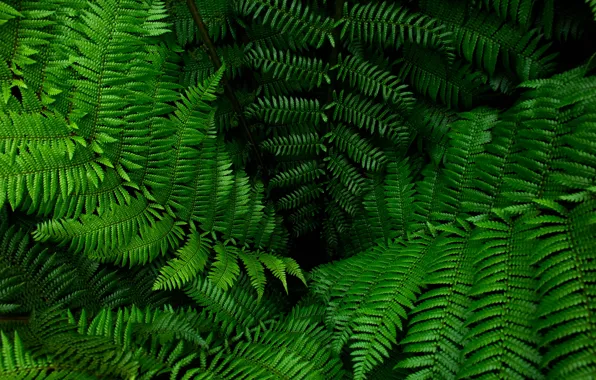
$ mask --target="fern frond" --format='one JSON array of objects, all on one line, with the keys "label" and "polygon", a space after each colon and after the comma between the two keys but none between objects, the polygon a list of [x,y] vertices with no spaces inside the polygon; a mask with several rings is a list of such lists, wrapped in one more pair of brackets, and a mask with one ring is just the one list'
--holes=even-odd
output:
[{"label": "fern frond", "polygon": [[76,252],[84,251],[88,253],[97,252],[103,252],[127,246],[140,230],[154,224],[157,220],[161,219],[160,206],[149,202],[143,197],[139,195],[127,206],[114,206],[110,211],[101,216],[86,214],[77,219],[50,220],[39,224],[33,235],[36,240],[44,242],[50,240],[58,242],[62,245],[69,243],[70,248]]},{"label": "fern frond", "polygon": [[274,206],[272,202],[269,202],[266,206],[263,214],[259,222],[255,235],[253,236],[254,246],[257,248],[270,250],[274,252],[284,252],[287,246],[288,233],[283,224],[283,220],[281,215],[277,214]]},{"label": "fern frond", "polygon": [[505,215],[502,220],[485,220],[475,224],[482,228],[474,238],[484,241],[484,246],[476,253],[475,264],[477,271],[474,285],[470,291],[470,296],[474,298],[466,324],[470,329],[465,338],[469,340],[462,352],[464,359],[459,375],[465,377],[494,372],[495,368],[504,375],[540,379],[542,375],[538,366],[542,359],[537,346],[539,337],[533,332],[535,324],[534,312],[536,305],[536,296],[534,290],[533,272],[529,266],[530,258],[528,254],[531,250],[532,243],[523,238],[523,223],[510,221]]},{"label": "fern frond", "polygon": [[265,141],[260,145],[265,149],[273,153],[277,156],[296,156],[300,155],[311,156],[320,152],[318,151],[325,151],[326,149],[322,143],[320,137],[315,133],[306,133],[304,134],[298,134],[286,136],[273,137]]},{"label": "fern frond", "polygon": [[[108,167],[104,172],[104,176],[96,189],[92,184],[85,190],[74,191],[65,198],[57,195],[54,203],[47,204],[44,202],[40,204],[38,212],[45,215],[52,215],[53,219],[62,218],[77,218],[84,214],[96,213],[100,215],[108,211],[112,205],[120,205],[122,206],[130,204],[133,197],[131,193],[138,188],[137,184],[123,180],[116,170]],[[21,207],[28,207],[28,210],[34,211],[35,204],[32,199],[28,202],[27,198]]]},{"label": "fern frond", "polygon": [[0,262],[0,312],[4,315],[19,309],[21,305],[17,303],[19,293],[22,293],[25,284],[18,275],[14,273],[14,269],[4,263]]},{"label": "fern frond", "polygon": [[0,244],[0,267],[9,269],[10,273],[17,276],[19,282],[24,284],[23,289],[16,294],[20,312],[28,312],[32,310],[43,310],[49,306],[58,307],[67,305],[96,308],[104,306],[118,307],[127,301],[129,287],[121,282],[117,288],[116,283],[123,280],[118,272],[104,268],[99,269],[98,264],[81,255],[72,256],[67,252],[55,252],[37,243],[32,243],[29,231],[13,227],[7,229],[1,227]]},{"label": "fern frond", "polygon": [[286,265],[282,259],[271,254],[264,254],[262,253],[258,255],[259,260],[263,263],[263,265],[269,269],[275,277],[279,279],[282,283],[287,294],[288,291],[286,277]]},{"label": "fern frond", "polygon": [[254,237],[256,236],[260,221],[264,216],[263,192],[264,190],[262,183],[258,182],[251,186],[247,203],[247,210],[245,216],[241,219],[237,220],[232,229],[231,236],[235,239],[237,239],[239,244],[243,245],[250,241],[253,241]]},{"label": "fern frond", "polygon": [[278,208],[285,209],[296,208],[301,205],[305,204],[319,198],[322,193],[323,193],[323,189],[318,184],[314,183],[310,183],[302,186],[298,188],[292,192],[284,196],[278,200]]},{"label": "fern frond", "polygon": [[325,136],[329,142],[334,144],[339,150],[345,153],[354,161],[360,164],[366,170],[378,171],[384,166],[387,160],[383,152],[372,144],[368,139],[364,138],[350,128],[342,124],[338,124]]},{"label": "fern frond", "polygon": [[199,235],[196,231],[193,231],[185,245],[177,251],[177,258],[170,260],[161,268],[159,276],[153,285],[153,289],[157,290],[162,289],[171,289],[180,288],[185,284],[191,281],[200,273],[203,271],[209,257],[210,241],[207,237]]},{"label": "fern frond", "polygon": [[254,72],[254,75],[259,85],[255,95],[259,95],[263,94],[266,98],[280,97],[307,90],[308,86],[301,82],[292,78],[287,79],[275,77],[272,72]]},{"label": "fern frond", "polygon": [[240,269],[238,262],[237,247],[223,245],[223,244],[219,242],[214,245],[213,249],[216,253],[214,261],[209,272],[209,279],[213,284],[213,285],[222,289],[225,291],[231,287],[235,282],[240,273]]},{"label": "fern frond", "polygon": [[537,266],[538,293],[541,297],[537,311],[538,320],[533,325],[535,331],[541,334],[540,347],[546,352],[540,361],[540,368],[548,371],[549,377],[582,377],[592,372],[596,363],[592,355],[587,354],[594,349],[594,320],[594,284],[589,282],[594,275],[593,265],[589,264],[596,239],[594,224],[589,222],[590,215],[593,215],[596,205],[592,199],[569,210],[558,202],[545,200],[537,200],[544,211],[534,217],[524,220],[531,228],[525,235],[528,239],[543,237],[533,251],[531,263]]},{"label": "fern frond", "polygon": [[487,0],[477,1],[475,0],[479,7],[484,7],[492,10],[501,18],[505,20],[509,19],[523,27],[529,24],[531,20],[534,4],[531,0]]},{"label": "fern frond", "polygon": [[113,262],[119,265],[124,266],[129,265],[130,267],[141,264],[144,265],[155,260],[159,256],[163,256],[172,249],[177,248],[184,235],[182,227],[186,223],[177,221],[171,217],[166,215],[161,220],[157,221],[152,225],[141,228],[138,234],[133,237],[129,244],[120,248],[117,248],[108,252],[97,252],[87,255],[92,259],[104,262]]},{"label": "fern frond", "polygon": [[333,200],[335,202],[346,212],[350,215],[354,216],[360,208],[361,204],[359,197],[354,194],[336,178],[332,178],[326,185],[326,189],[329,194]]},{"label": "fern frond", "polygon": [[367,186],[365,194],[363,198],[363,208],[365,209],[373,231],[374,240],[381,239],[382,242],[386,244],[393,235],[392,221],[389,215],[385,194],[385,190],[383,186],[383,177],[380,175],[375,175]]},{"label": "fern frond", "polygon": [[522,32],[488,13],[475,11],[468,15],[468,10],[462,5],[447,1],[441,3],[424,1],[421,5],[424,12],[443,20],[453,34],[453,39],[459,55],[483,68],[492,76],[495,72],[499,58],[508,70],[516,72],[521,81],[544,76],[553,71],[553,54],[545,55],[549,45],[543,43],[540,35],[537,30]]},{"label": "fern frond", "polygon": [[[16,2],[11,1],[7,3],[1,2],[0,13],[0,24],[2,28],[0,42],[0,78],[1,104],[4,106],[9,104],[11,96],[11,89],[24,90],[28,88],[27,82],[31,82],[33,75],[29,78],[25,78],[24,71],[29,66],[34,66],[39,62],[45,61],[44,52],[45,48],[53,42],[52,27],[55,19],[53,5],[48,3],[40,4],[36,2]],[[43,67],[42,63],[38,67]]]},{"label": "fern frond", "polygon": [[252,286],[257,292],[257,300],[260,301],[264,294],[266,279],[263,265],[260,260],[259,256],[243,251],[239,251],[238,256],[244,265]]},{"label": "fern frond", "polygon": [[331,18],[327,18],[312,11],[308,6],[298,2],[288,2],[285,0],[244,0],[236,2],[238,13],[245,16],[250,16],[256,18],[263,14],[262,23],[269,25],[272,29],[277,29],[281,32],[290,35],[303,43],[309,44],[319,48],[328,40],[333,47],[335,43],[332,32],[334,22]]},{"label": "fern frond", "polygon": [[461,351],[465,344],[464,336],[468,330],[465,325],[466,314],[471,302],[469,295],[474,275],[471,255],[478,249],[469,242],[471,228],[468,223],[459,220],[451,226],[445,226],[445,232],[439,236],[433,248],[425,283],[433,288],[420,297],[416,306],[412,311],[407,336],[400,342],[408,356],[397,363],[396,368],[408,368],[415,371],[407,378],[457,378],[461,362]]},{"label": "fern frond", "polygon": [[[221,139],[215,139],[215,136],[210,136],[203,145],[198,157],[199,161],[197,173],[190,188],[185,188],[185,194],[189,196],[188,210],[187,211],[192,219],[199,222],[203,230],[210,231],[214,228],[216,221],[220,215],[224,214],[230,200],[229,197],[234,188],[235,182],[231,167],[232,163]],[[180,213],[180,217],[184,217],[185,213]]]},{"label": "fern frond", "polygon": [[320,225],[320,221],[315,217],[320,211],[320,207],[314,203],[309,203],[298,208],[298,209],[288,216],[288,220],[292,223],[292,230],[293,236],[298,237],[306,234],[315,230]]},{"label": "fern frond", "polygon": [[[129,130],[122,127],[124,123],[121,117],[125,115],[128,107],[134,104],[132,97],[140,92],[128,85],[132,81],[142,81],[144,73],[131,69],[138,64],[142,64],[146,56],[143,47],[148,36],[165,32],[161,18],[157,13],[150,19],[151,9],[149,4],[140,5],[137,1],[127,1],[120,3],[113,0],[102,0],[87,9],[78,22],[74,23],[70,35],[73,41],[85,41],[85,43],[73,43],[74,56],[70,58],[74,72],[78,74],[71,82],[76,88],[72,100],[73,104],[71,118],[78,126],[80,135],[90,140],[90,148],[104,155],[119,171],[124,179],[128,179],[128,171],[140,168],[137,155],[128,153],[137,153],[146,149],[145,140]],[[125,145],[125,149],[117,149],[114,145],[117,141]],[[140,7],[146,12],[129,13]],[[104,108],[114,110],[109,113],[103,112]],[[123,51],[122,46],[128,46]]]},{"label": "fern frond", "polygon": [[[188,212],[187,208],[192,189],[188,189],[189,183],[195,178],[197,171],[195,160],[199,146],[205,139],[209,141],[214,139],[211,134],[214,114],[213,109],[210,105],[216,98],[215,93],[223,76],[225,65],[220,70],[196,86],[187,89],[185,94],[180,99],[172,116],[171,134],[162,141],[164,145],[172,146],[175,154],[162,159],[166,162],[159,167],[166,168],[166,171],[157,171],[146,176],[151,180],[155,198],[163,205],[169,204],[173,207],[179,207],[182,212]],[[188,218],[182,215],[182,219]],[[212,139],[207,139],[208,135]]]},{"label": "fern frond", "polygon": [[249,116],[257,118],[267,123],[272,124],[305,123],[311,123],[318,125],[321,120],[327,121],[327,117],[320,108],[319,101],[299,98],[285,97],[275,97],[271,98],[260,98],[245,110]]},{"label": "fern frond", "polygon": [[[520,128],[511,149],[517,153],[511,155],[510,163],[506,169],[510,174],[505,177],[501,192],[501,198],[497,204],[498,208],[515,204],[529,204],[536,198],[550,198],[566,195],[590,185],[593,181],[591,170],[595,167],[589,158],[592,154],[589,146],[578,142],[585,139],[581,137],[573,143],[575,129],[581,136],[586,131],[582,126],[585,121],[589,124],[593,117],[590,112],[579,119],[570,118],[569,113],[578,114],[594,107],[595,101],[589,88],[593,86],[594,77],[583,77],[583,72],[574,70],[546,79],[527,82],[523,86],[531,89],[523,94],[520,100],[504,117],[511,128]],[[513,123],[520,123],[518,127]],[[564,155],[559,159],[560,154]]]},{"label": "fern frond", "polygon": [[271,26],[262,23],[257,20],[254,20],[247,28],[246,32],[250,40],[251,45],[265,49],[267,48],[278,49],[286,49],[288,48],[293,51],[301,51],[308,48],[308,44],[301,39],[297,39],[291,38],[292,36],[285,33],[281,32],[279,28],[272,28]]},{"label": "fern frond", "polygon": [[214,230],[221,231],[224,235],[224,240],[233,237],[238,224],[244,222],[249,209],[250,194],[251,188],[248,178],[244,172],[239,170],[236,173],[233,183],[233,187],[228,196],[227,202],[220,205],[213,227]]},{"label": "fern frond", "polygon": [[322,175],[325,174],[323,170],[319,168],[317,161],[307,161],[294,168],[290,169],[286,171],[280,172],[274,177],[271,179],[270,184],[273,187],[283,187],[301,184],[307,182],[313,182]]},{"label": "fern frond", "polygon": [[31,379],[44,377],[54,379],[85,379],[89,380],[93,379],[93,375],[71,370],[68,366],[58,365],[51,360],[44,356],[35,355],[26,349],[18,333],[15,333],[14,338],[10,338],[1,330],[1,343],[2,360],[0,360],[0,372],[5,376],[15,379]]},{"label": "fern frond", "polygon": [[63,152],[58,151],[52,147],[45,145],[37,145],[34,149],[21,151],[15,158],[12,153],[0,154],[0,205],[7,201],[14,210],[29,196],[34,206],[38,206],[41,201],[49,202],[59,196],[64,199],[74,192],[83,192],[96,187],[104,176],[104,171],[99,164],[102,160],[97,160],[93,153],[76,147],[72,160],[68,158]]},{"label": "fern frond", "polygon": [[326,344],[328,340],[328,333],[319,325],[309,323],[305,320],[296,321],[285,319],[274,324],[271,329],[256,334],[251,338],[236,345],[234,349],[224,355],[218,355],[204,368],[198,368],[187,371],[188,376],[197,379],[230,378],[240,376],[244,378],[267,378],[276,377],[298,379],[323,378],[341,378],[344,374],[338,356],[330,352]]},{"label": "fern frond", "polygon": [[265,72],[272,72],[273,77],[287,80],[298,81],[310,91],[315,87],[320,87],[324,81],[329,84],[331,80],[328,74],[329,69],[329,65],[324,65],[322,60],[292,54],[291,52],[286,52],[270,49],[262,49],[258,47],[247,53],[248,59],[253,68],[261,69]]},{"label": "fern frond", "polygon": [[594,14],[594,18],[596,21],[596,1],[594,0],[585,0],[585,2],[589,5],[592,10],[592,13]]},{"label": "fern frond", "polygon": [[[232,7],[230,1],[201,1],[198,5],[200,10],[201,16],[208,30],[210,37],[217,41],[221,40],[230,33],[233,37],[235,36],[234,29],[231,24],[232,22]],[[188,7],[185,3],[177,2],[166,2],[170,7],[169,12],[171,17],[172,25],[178,42],[182,47],[196,41],[200,41],[200,36]]]},{"label": "fern frond", "polygon": [[247,278],[243,275],[241,275],[237,286],[232,287],[229,291],[225,291],[215,285],[207,278],[197,277],[193,284],[186,287],[185,292],[201,306],[205,307],[210,313],[212,313],[217,324],[214,328],[216,327],[227,334],[230,334],[236,330],[240,332],[245,331],[249,328],[260,326],[264,327],[267,322],[273,319],[273,317],[278,311],[279,305],[266,298],[264,298],[259,302],[255,293],[249,284]]},{"label": "fern frond", "polygon": [[385,71],[358,56],[349,55],[344,58],[340,54],[338,58],[337,71],[337,77],[341,80],[348,78],[350,86],[357,88],[366,96],[375,97],[380,93],[385,101],[389,101],[398,106],[406,109],[410,108],[415,100],[407,85],[401,83],[399,78],[387,71]]},{"label": "fern frond", "polygon": [[[147,357],[145,353],[140,350],[133,350],[128,341],[122,339],[122,335],[131,333],[131,324],[124,329],[115,330],[112,320],[112,312],[101,312],[88,326],[85,312],[82,313],[83,323],[77,327],[73,314],[65,315],[55,310],[50,310],[36,318],[31,325],[32,332],[39,342],[39,353],[51,356],[52,361],[57,367],[64,366],[78,372],[94,375],[101,373],[113,377],[126,377],[147,372],[156,372],[163,368],[163,364],[152,358]],[[120,328],[125,327],[120,324]]]},{"label": "fern frond", "polygon": [[410,224],[412,215],[412,203],[414,192],[414,184],[412,180],[411,168],[407,159],[405,159],[400,162],[393,162],[388,165],[384,188],[387,206],[388,219],[392,221],[392,231],[398,235],[405,235]]},{"label": "fern frond", "polygon": [[363,128],[368,129],[373,135],[376,131],[382,137],[392,131],[398,134],[403,134],[407,133],[398,114],[392,112],[390,108],[386,108],[382,104],[363,98],[356,94],[350,93],[344,94],[343,89],[339,94],[333,93],[333,120],[352,123],[361,129]]},{"label": "fern frond", "polygon": [[0,2],[0,25],[4,24],[8,21],[14,18],[18,17],[22,17],[22,14],[9,5],[3,2]]},{"label": "fern frond", "polygon": [[485,89],[486,78],[482,73],[471,71],[469,65],[463,65],[458,61],[448,67],[441,63],[440,57],[420,49],[412,49],[406,48],[404,52],[404,61],[398,76],[403,80],[408,79],[417,92],[429,96],[435,103],[438,99],[449,107],[461,107],[468,108],[473,104],[473,98],[478,96]]},{"label": "fern frond", "polygon": [[336,264],[319,267],[313,274],[313,291],[326,300],[327,308],[326,324],[333,329],[333,346],[336,353],[349,342],[354,369],[355,379],[362,379],[389,354],[388,350],[396,343],[397,331],[403,329],[403,321],[407,315],[407,310],[412,308],[422,280],[421,258],[426,248],[424,244],[412,245],[406,248],[401,242],[385,247],[377,247]]},{"label": "fern frond", "polygon": [[476,158],[484,151],[485,147],[491,140],[491,128],[495,125],[498,115],[497,111],[485,108],[478,108],[472,112],[459,114],[462,119],[452,124],[449,134],[451,141],[445,157],[446,164],[445,169],[441,174],[441,184],[434,202],[431,206],[431,217],[436,220],[453,221],[461,209],[465,189],[471,186],[473,177],[472,176]]},{"label": "fern frond", "polygon": [[327,162],[327,170],[336,178],[352,193],[357,196],[361,195],[363,191],[364,178],[362,176],[358,171],[344,156],[333,151],[330,151],[328,156],[323,160]]},{"label": "fern frond", "polygon": [[454,56],[450,38],[450,33],[436,20],[425,15],[414,13],[399,5],[386,2],[367,4],[355,4],[350,8],[348,3],[344,3],[344,15],[342,19],[343,25],[341,36],[344,37],[347,32],[351,40],[361,39],[366,42],[379,43],[385,46],[397,47],[405,42],[418,45],[440,51],[448,60],[452,60]]}]

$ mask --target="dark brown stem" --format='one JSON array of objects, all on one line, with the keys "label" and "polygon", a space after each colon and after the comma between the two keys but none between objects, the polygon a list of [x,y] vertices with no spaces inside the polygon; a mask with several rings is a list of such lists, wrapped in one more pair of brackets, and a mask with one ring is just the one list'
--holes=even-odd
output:
[{"label": "dark brown stem", "polygon": [[15,322],[27,323],[29,320],[29,315],[12,315],[8,316],[4,315],[0,315],[0,323]]},{"label": "dark brown stem", "polygon": [[[264,169],[261,154],[256,144],[250,131],[248,123],[243,113],[242,107],[231,86],[226,74],[224,72],[223,84],[224,82],[224,92],[230,101],[234,110],[238,115],[240,123],[243,127],[251,144],[254,148],[259,165]],[[201,17],[194,0],[187,0],[187,4],[194,21],[198,28],[202,39],[206,46],[210,57],[214,65],[217,71],[222,65],[213,42],[210,37],[206,26]]]}]

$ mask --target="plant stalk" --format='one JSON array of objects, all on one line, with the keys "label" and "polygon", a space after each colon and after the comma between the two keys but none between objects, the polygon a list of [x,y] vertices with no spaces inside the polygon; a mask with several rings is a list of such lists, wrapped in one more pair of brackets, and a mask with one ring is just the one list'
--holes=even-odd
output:
[{"label": "plant stalk", "polygon": [[[243,127],[248,138],[255,151],[257,159],[261,168],[265,169],[262,159],[261,153],[256,144],[250,131],[248,123],[243,113],[242,107],[231,86],[227,74],[224,73],[223,83],[224,85],[224,92],[226,96],[230,101],[234,110],[238,115],[240,123]],[[187,4],[194,21],[198,28],[202,39],[206,46],[210,57],[217,71],[222,65],[222,64],[212,40],[209,35],[208,31],[196,6],[195,0],[187,0]]]}]

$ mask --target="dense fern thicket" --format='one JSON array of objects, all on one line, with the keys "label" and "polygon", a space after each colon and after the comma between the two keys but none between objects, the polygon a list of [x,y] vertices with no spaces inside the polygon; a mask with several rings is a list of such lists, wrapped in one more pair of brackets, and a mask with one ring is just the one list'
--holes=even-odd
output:
[{"label": "dense fern thicket", "polygon": [[0,0],[0,378],[15,379],[575,379],[596,379],[596,2],[592,0],[164,0]]}]

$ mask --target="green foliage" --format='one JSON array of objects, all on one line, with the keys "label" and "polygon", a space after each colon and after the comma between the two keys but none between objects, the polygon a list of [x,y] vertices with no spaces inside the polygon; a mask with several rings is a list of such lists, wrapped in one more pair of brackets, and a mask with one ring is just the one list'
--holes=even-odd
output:
[{"label": "green foliage", "polygon": [[0,0],[0,378],[15,379],[460,379],[592,379],[596,373],[596,89],[594,42],[596,2],[577,0],[430,0],[394,2],[327,0],[41,0]]}]

